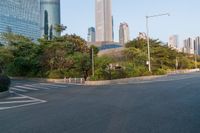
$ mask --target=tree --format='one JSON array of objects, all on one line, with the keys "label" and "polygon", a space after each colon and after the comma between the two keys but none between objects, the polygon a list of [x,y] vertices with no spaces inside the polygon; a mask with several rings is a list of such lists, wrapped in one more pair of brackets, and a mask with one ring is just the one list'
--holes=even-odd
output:
[{"label": "tree", "polygon": [[96,56],[98,56],[96,55],[100,52],[99,51],[98,47],[97,47],[93,45],[91,45],[90,48],[90,54],[92,49],[93,49],[95,57]]},{"label": "tree", "polygon": [[76,52],[85,52],[89,53],[89,48],[87,46],[87,42],[82,38],[81,37],[74,34],[72,35],[67,35],[63,36],[64,40],[68,42],[72,45],[73,45],[73,51]]},{"label": "tree", "polygon": [[4,42],[6,42],[4,43],[10,46],[14,46],[17,45],[21,43],[31,43],[32,41],[30,38],[20,35],[10,32],[8,33],[4,33],[0,34],[0,39]]},{"label": "tree", "polygon": [[61,33],[67,29],[67,26],[65,26],[61,24],[56,24],[54,28],[56,32]]},{"label": "tree", "polygon": [[80,75],[84,77],[85,81],[89,75],[89,73],[91,70],[91,66],[90,57],[88,53],[83,53],[77,52],[73,55],[74,65],[75,69],[80,72]]},{"label": "tree", "polygon": [[146,60],[147,62],[147,57],[145,53],[145,52],[142,51],[142,50],[132,47],[134,48],[131,48],[124,50],[124,54],[125,58],[126,59],[130,61],[136,65],[140,66],[139,65],[145,66]]},{"label": "tree", "polygon": [[72,66],[73,62],[73,60],[69,57],[68,56],[68,51],[69,49],[67,47],[68,44],[64,44],[59,42],[55,43],[56,42],[51,42],[49,45],[43,46],[42,50],[42,54],[40,60],[41,64],[46,71],[51,70],[61,69],[70,68]]},{"label": "tree", "polygon": [[0,74],[5,72],[6,67],[11,61],[12,63],[13,57],[14,59],[12,52],[8,49],[5,47],[0,47]]},{"label": "tree", "polygon": [[110,66],[111,62],[112,64],[112,59],[108,57],[96,57],[95,60],[95,76],[91,78],[93,79],[91,80],[110,80],[112,78],[112,74],[111,71],[112,73]]}]

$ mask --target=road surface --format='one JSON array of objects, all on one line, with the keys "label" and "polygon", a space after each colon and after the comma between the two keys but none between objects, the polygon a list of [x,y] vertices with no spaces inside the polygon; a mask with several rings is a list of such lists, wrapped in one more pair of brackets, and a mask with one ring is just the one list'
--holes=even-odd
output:
[{"label": "road surface", "polygon": [[11,97],[0,100],[0,133],[200,133],[200,73],[194,73],[192,74],[177,75],[165,77],[151,81],[138,83],[134,84],[124,85],[92,86],[84,86],[61,84],[46,83],[21,80],[17,80],[13,81],[11,89],[12,93]]}]

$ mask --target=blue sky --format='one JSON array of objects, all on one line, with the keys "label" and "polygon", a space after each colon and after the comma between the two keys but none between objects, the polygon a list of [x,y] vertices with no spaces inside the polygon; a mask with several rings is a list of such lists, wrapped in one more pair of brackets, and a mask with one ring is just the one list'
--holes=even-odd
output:
[{"label": "blue sky", "polygon": [[[170,35],[175,34],[179,35],[180,44],[182,44],[182,40],[188,37],[195,37],[200,35],[200,2],[199,0],[112,0],[113,6],[114,25],[115,35],[115,40],[118,41],[118,31],[120,22],[127,22],[130,28],[131,38],[135,38],[139,32],[146,32],[145,25],[145,15],[151,15],[168,12],[172,15],[170,17],[166,16],[150,19],[150,36],[154,38],[158,38],[164,42],[167,42]],[[66,25],[68,28],[66,32],[70,34],[75,33],[86,39],[87,37],[87,31],[88,27],[95,26],[95,0],[61,0],[62,24]]]}]

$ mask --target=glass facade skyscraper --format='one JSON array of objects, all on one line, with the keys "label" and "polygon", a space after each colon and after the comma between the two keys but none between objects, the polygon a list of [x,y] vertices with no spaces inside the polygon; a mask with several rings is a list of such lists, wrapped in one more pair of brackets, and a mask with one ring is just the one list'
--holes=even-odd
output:
[{"label": "glass facade skyscraper", "polygon": [[88,30],[88,36],[87,41],[91,43],[92,42],[93,44],[96,40],[95,33],[95,28],[94,27],[90,27]]},{"label": "glass facade skyscraper", "polygon": [[28,37],[33,40],[36,40],[41,37],[40,36],[40,0],[0,0],[0,33],[7,32],[11,32],[22,35]]},{"label": "glass facade skyscraper", "polygon": [[113,25],[112,8],[112,0],[96,0],[96,6],[95,10],[96,14],[96,42],[112,42],[113,40]]}]

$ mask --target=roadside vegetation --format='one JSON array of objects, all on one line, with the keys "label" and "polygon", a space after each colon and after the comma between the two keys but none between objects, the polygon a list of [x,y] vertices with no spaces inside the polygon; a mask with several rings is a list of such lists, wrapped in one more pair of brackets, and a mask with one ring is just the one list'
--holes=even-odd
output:
[{"label": "roadside vegetation", "polygon": [[10,77],[8,77],[4,75],[0,75],[0,93],[6,91],[10,90],[9,89],[10,84],[11,82],[9,78]]},{"label": "roadside vegetation", "polygon": [[[147,45],[145,40],[139,39],[135,39],[126,44],[126,47],[122,54],[121,58],[115,57],[97,57],[98,50],[95,46],[88,47],[86,41],[80,37],[76,35],[66,35],[59,37],[55,37],[51,40],[45,39],[39,39],[38,42],[34,42],[28,38],[23,36],[10,33],[5,33],[0,36],[4,43],[5,41],[4,45],[0,45],[0,72],[14,77],[29,77],[52,78],[83,78],[91,80],[106,80],[151,75],[159,75],[167,73],[169,71],[177,69],[188,69],[195,68],[194,56],[181,53],[171,49],[166,46],[163,46],[159,40],[151,40],[151,57],[153,73],[148,72],[148,68],[146,64],[147,58]],[[95,72],[94,76],[92,76],[92,66],[91,49],[94,48]],[[197,61],[200,61],[199,57]],[[178,67],[176,65],[178,61]]]}]

